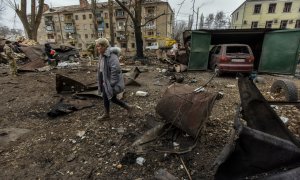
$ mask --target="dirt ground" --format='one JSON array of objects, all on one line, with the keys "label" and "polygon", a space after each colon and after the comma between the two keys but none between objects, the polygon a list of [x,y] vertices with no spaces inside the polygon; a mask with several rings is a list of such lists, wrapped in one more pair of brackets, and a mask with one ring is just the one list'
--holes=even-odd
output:
[{"label": "dirt ground", "polygon": [[[188,179],[182,160],[193,179],[212,179],[215,170],[212,166],[214,161],[228,140],[235,114],[236,105],[240,103],[237,82],[237,78],[233,75],[227,75],[223,77],[215,77],[211,83],[205,88],[209,92],[222,92],[225,96],[220,100],[216,101],[209,119],[197,145],[192,151],[180,156],[151,150],[146,153],[135,154],[131,146],[133,142],[157,122],[164,122],[155,112],[155,107],[165,89],[169,84],[169,77],[164,75],[160,70],[167,69],[167,65],[159,62],[154,62],[147,66],[138,66],[145,70],[136,80],[143,85],[139,87],[127,86],[124,101],[136,106],[133,119],[127,118],[126,111],[115,105],[111,106],[111,119],[106,121],[99,121],[99,117],[103,111],[102,99],[88,98],[95,106],[54,118],[47,117],[47,113],[62,97],[67,98],[72,94],[57,94],[55,87],[55,75],[60,74],[70,77],[86,84],[95,82],[96,66],[80,66],[76,68],[54,69],[47,72],[39,72],[23,73],[15,79],[7,74],[8,66],[0,64],[0,83],[1,87],[0,94],[0,128],[16,128],[27,129],[30,131],[25,133],[15,141],[0,145],[0,179],[124,179],[133,180],[154,179],[154,173],[160,169],[164,169],[179,179]],[[289,119],[287,126],[299,137],[300,111],[293,106],[277,106],[276,110],[279,115]],[[212,72],[197,71],[180,73],[184,78],[184,83],[196,88],[204,84],[213,76]],[[283,77],[279,76],[261,75],[262,81],[256,84],[266,98],[271,100],[270,87],[275,80]],[[157,145],[165,144],[172,145],[172,138],[167,136],[156,142]],[[135,92],[139,90],[150,93],[145,97],[136,97]],[[145,161],[142,166],[134,162],[137,157],[143,157]],[[290,79],[299,85],[299,79],[283,76]],[[190,143],[194,140],[188,136],[185,141]],[[183,146],[184,142],[178,141],[179,145]],[[130,69],[135,66],[125,66]],[[6,136],[2,132],[1,136]]]}]

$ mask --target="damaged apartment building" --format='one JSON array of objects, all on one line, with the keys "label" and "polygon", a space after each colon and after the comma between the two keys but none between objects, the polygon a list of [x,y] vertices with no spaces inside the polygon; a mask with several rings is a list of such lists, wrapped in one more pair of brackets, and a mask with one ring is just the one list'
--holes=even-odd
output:
[{"label": "damaged apartment building", "polygon": [[[45,7],[40,26],[38,30],[38,40],[40,44],[47,43],[70,44],[84,50],[96,39],[93,19],[93,10],[91,4],[89,4],[87,0],[79,0],[79,5],[74,5],[58,7],[50,7],[46,4]],[[174,13],[167,1],[155,0],[146,0],[142,5],[142,24],[148,21],[146,25],[142,27],[144,46],[150,45],[150,44],[157,40],[154,38],[144,38],[147,36],[171,37],[173,31]],[[126,11],[125,11],[114,1],[113,8],[113,28],[115,43],[118,47],[125,48],[130,51],[132,51],[136,48],[135,41],[135,37],[132,20]],[[108,2],[101,2],[96,5],[95,13],[97,24],[97,33],[98,37],[104,37],[111,41],[110,34],[110,28],[109,7]],[[165,14],[156,19],[149,21],[151,19],[164,13]],[[122,1],[127,7],[129,4],[129,0],[127,1]],[[130,9],[134,14],[134,8],[132,7]]]}]

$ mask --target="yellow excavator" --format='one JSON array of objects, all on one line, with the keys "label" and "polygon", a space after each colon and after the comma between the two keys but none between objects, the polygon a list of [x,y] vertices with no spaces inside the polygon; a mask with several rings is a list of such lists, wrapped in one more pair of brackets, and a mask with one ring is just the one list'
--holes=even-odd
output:
[{"label": "yellow excavator", "polygon": [[172,48],[173,45],[177,43],[176,40],[172,39],[172,38],[157,36],[144,36],[144,39],[147,40],[157,40],[154,42],[152,42],[150,46],[146,46],[145,49],[153,50],[160,49],[168,49]]}]

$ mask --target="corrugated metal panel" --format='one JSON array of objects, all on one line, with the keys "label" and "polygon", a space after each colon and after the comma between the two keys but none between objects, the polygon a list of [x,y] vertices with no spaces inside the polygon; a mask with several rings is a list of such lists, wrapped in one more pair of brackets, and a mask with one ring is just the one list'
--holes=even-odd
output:
[{"label": "corrugated metal panel", "polygon": [[299,57],[300,49],[300,30],[279,30],[277,31],[269,32],[265,34],[262,50],[258,72],[270,73],[287,74],[294,75]]},{"label": "corrugated metal panel", "polygon": [[200,31],[196,31],[198,32],[192,32],[191,39],[191,49],[188,66],[188,70],[205,70],[207,69],[210,43],[211,41],[211,34],[206,32]]}]

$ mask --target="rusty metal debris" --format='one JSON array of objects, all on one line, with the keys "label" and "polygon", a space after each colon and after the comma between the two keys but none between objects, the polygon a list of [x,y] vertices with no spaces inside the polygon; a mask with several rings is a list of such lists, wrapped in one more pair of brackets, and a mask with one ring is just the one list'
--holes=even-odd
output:
[{"label": "rusty metal debris", "polygon": [[291,133],[268,103],[264,98],[252,81],[245,78],[240,78],[238,82],[241,100],[242,113],[242,118],[247,122],[247,126],[243,124],[240,115],[240,108],[238,108],[233,131],[230,140],[221,153],[215,163],[218,168],[215,175],[215,179],[290,179],[297,179],[300,175],[300,141]]},{"label": "rusty metal debris", "polygon": [[88,108],[94,106],[94,104],[88,101],[76,99],[60,99],[60,101],[56,104],[53,107],[47,114],[48,116],[53,118],[70,113],[74,111],[80,110],[86,108]]},{"label": "rusty metal debris", "polygon": [[57,93],[66,92],[82,92],[88,89],[87,86],[77,81],[65,76],[58,74],[56,74],[56,89]]},{"label": "rusty metal debris", "polygon": [[129,72],[125,73],[124,74],[124,78],[125,84],[126,86],[131,85],[136,86],[140,86],[142,85],[135,80],[138,77],[141,72],[138,67],[136,67],[132,69]]},{"label": "rusty metal debris", "polygon": [[156,107],[156,112],[161,116],[168,122],[170,122],[178,128],[186,132],[195,138],[198,136],[209,116],[217,96],[218,95],[214,93],[204,92],[198,93],[194,92],[194,88],[187,85],[183,85],[175,83],[168,87],[166,91],[161,99],[158,103]]}]

